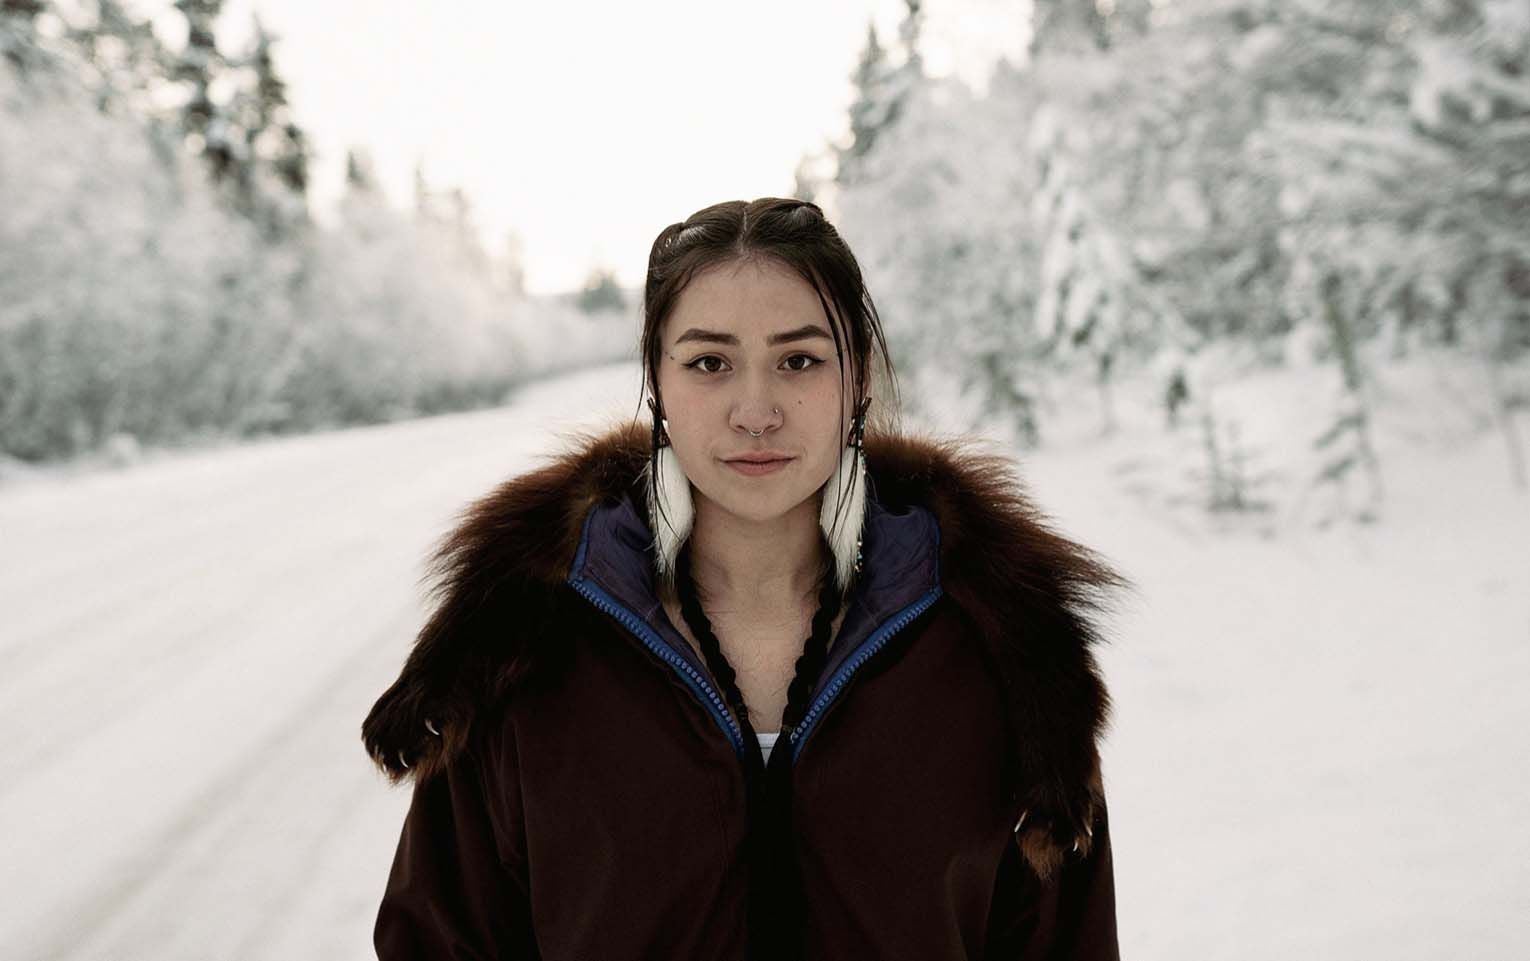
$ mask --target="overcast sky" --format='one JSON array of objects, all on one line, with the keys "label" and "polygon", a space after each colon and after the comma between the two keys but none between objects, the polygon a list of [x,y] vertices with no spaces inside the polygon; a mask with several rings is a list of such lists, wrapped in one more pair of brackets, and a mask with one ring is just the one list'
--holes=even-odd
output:
[{"label": "overcast sky", "polygon": [[[409,203],[416,160],[432,187],[463,186],[491,250],[500,252],[511,229],[521,235],[528,290],[541,293],[577,287],[595,264],[613,266],[624,285],[641,282],[649,246],[661,228],[714,201],[791,193],[798,159],[846,136],[851,74],[872,19],[886,45],[895,40],[903,0],[774,0],[770,3],[688,0],[581,2],[346,0],[229,0],[218,36],[225,51],[242,51],[253,10],[280,39],[276,54],[299,122],[310,132],[316,152],[311,196],[322,220],[341,187],[345,148],[351,144],[369,147],[386,194],[399,206]],[[995,57],[1023,49],[1027,0],[930,0],[923,49],[932,73],[954,72],[980,87]],[[169,0],[137,0],[177,46],[185,31]]]}]

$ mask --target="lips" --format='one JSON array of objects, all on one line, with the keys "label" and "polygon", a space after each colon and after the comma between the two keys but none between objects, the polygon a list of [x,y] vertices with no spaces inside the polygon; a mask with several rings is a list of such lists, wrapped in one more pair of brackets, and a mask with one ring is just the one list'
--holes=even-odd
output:
[{"label": "lips", "polygon": [[775,473],[785,468],[793,459],[789,457],[772,457],[765,459],[758,459],[756,455],[748,457],[725,460],[724,463],[738,473],[749,476],[756,476]]}]

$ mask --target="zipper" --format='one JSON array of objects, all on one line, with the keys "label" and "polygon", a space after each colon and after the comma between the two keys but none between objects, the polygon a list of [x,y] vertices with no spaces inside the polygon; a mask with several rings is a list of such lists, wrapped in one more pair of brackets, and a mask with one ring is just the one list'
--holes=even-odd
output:
[{"label": "zipper", "polygon": [[803,750],[803,744],[815,725],[858,669],[881,649],[891,637],[908,625],[933,604],[942,595],[942,589],[938,584],[928,592],[878,628],[845,663],[840,666],[825,689],[813,703],[801,721],[789,734],[793,764]]},{"label": "zipper", "polygon": [[720,696],[710,683],[668,645],[644,620],[616,601],[604,590],[584,578],[568,577],[568,583],[579,593],[599,609],[613,616],[656,654],[680,673],[711,708],[710,713],[728,737],[736,753],[741,758],[745,755],[742,730]]}]

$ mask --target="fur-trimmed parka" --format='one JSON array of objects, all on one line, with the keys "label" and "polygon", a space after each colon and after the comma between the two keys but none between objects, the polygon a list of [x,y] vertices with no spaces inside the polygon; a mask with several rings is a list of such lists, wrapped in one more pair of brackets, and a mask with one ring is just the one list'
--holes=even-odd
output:
[{"label": "fur-trimmed parka", "polygon": [[[378,699],[361,727],[367,752],[393,782],[412,782],[412,798],[376,921],[374,939],[379,958],[740,961],[747,956],[750,876],[743,862],[748,825],[743,736],[702,658],[671,624],[656,591],[645,484],[651,434],[636,424],[577,434],[569,449],[468,506],[432,556],[435,605],[396,681]],[[801,885],[801,916],[776,919],[800,927],[804,957],[814,960],[1117,959],[1111,845],[1098,748],[1110,702],[1090,648],[1101,639],[1091,617],[1126,580],[1091,551],[1053,531],[1029,499],[1009,460],[967,439],[872,434],[864,442],[869,481],[862,565],[803,722],[773,748],[791,752],[792,851]]]}]

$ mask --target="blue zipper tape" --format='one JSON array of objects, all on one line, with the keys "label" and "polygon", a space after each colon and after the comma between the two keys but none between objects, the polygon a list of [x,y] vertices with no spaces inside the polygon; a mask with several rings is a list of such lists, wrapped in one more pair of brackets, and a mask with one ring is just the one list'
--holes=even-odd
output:
[{"label": "blue zipper tape", "polygon": [[568,583],[598,608],[616,617],[626,628],[637,636],[667,663],[674,667],[710,708],[710,713],[729,739],[736,753],[742,758],[744,749],[742,731],[714,688],[648,626],[644,620],[616,601],[603,589],[586,579],[570,578]]},{"label": "blue zipper tape", "polygon": [[[590,578],[580,577],[588,547],[589,526],[595,512],[591,511],[585,520],[580,543],[567,582],[579,593],[599,609],[613,616],[657,655],[676,670],[709,709],[709,713],[728,738],[737,756],[744,758],[743,731],[717,691],[642,618],[619,602]],[[937,573],[935,587],[883,623],[838,670],[789,737],[794,764],[818,721],[856,672],[896,634],[932,605],[943,593]],[[938,550],[940,535],[937,526],[936,541]]]},{"label": "blue zipper tape", "polygon": [[842,664],[828,684],[790,735],[793,761],[800,755],[806,740],[828,707],[858,669],[885,645],[890,638],[909,624],[934,603],[943,592],[939,584],[888,620],[862,644],[853,655]]}]

